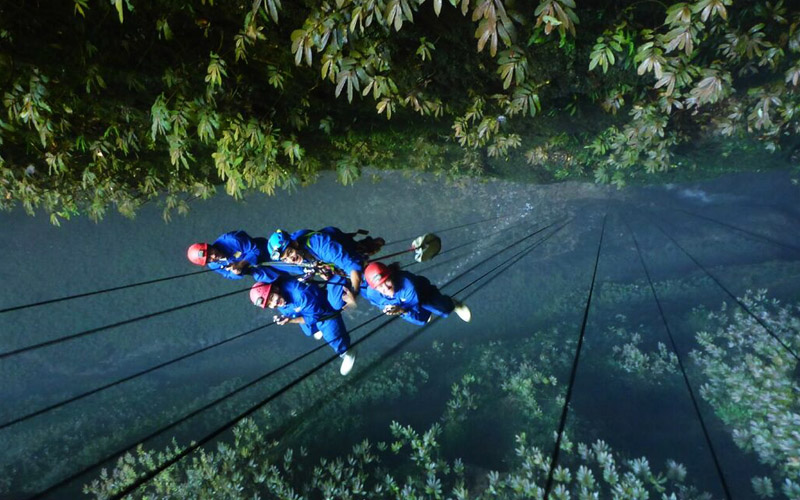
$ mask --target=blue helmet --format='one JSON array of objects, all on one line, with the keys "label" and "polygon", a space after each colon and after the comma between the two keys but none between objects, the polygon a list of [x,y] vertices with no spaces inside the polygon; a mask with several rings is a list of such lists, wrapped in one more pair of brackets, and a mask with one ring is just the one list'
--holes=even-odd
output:
[{"label": "blue helmet", "polygon": [[267,245],[267,247],[271,260],[278,261],[283,253],[289,245],[291,241],[290,236],[282,230],[278,229],[270,236]]}]

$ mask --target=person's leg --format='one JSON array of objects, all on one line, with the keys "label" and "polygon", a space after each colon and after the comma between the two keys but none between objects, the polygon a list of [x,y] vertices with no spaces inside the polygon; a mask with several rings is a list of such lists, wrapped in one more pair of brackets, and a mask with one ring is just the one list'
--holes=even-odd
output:
[{"label": "person's leg", "polygon": [[334,309],[341,310],[346,304],[343,295],[348,282],[344,277],[335,275],[326,283],[327,297],[328,301]]},{"label": "person's leg", "polygon": [[341,316],[337,316],[322,322],[318,322],[317,326],[323,334],[323,337],[339,356],[342,360],[340,371],[340,375],[347,375],[351,370],[354,364],[356,357],[354,349],[350,348],[350,338]]},{"label": "person's leg", "polygon": [[432,284],[420,299],[422,308],[433,313],[446,318],[454,309],[456,304],[453,299],[449,296],[442,294],[440,290]]},{"label": "person's leg", "polygon": [[315,323],[320,332],[321,331],[325,340],[336,353],[340,355],[344,354],[350,346],[350,338],[345,326],[344,321],[338,314],[336,317]]},{"label": "person's leg", "polygon": [[300,323],[299,325],[301,329],[305,336],[311,336],[314,332],[312,331],[311,326],[308,325],[304,323]]},{"label": "person's leg", "polygon": [[471,311],[465,304],[449,296],[442,294],[435,286],[431,285],[426,292],[421,304],[422,308],[433,313],[443,317],[447,317],[451,313],[455,311],[461,320],[468,322],[471,320]]}]

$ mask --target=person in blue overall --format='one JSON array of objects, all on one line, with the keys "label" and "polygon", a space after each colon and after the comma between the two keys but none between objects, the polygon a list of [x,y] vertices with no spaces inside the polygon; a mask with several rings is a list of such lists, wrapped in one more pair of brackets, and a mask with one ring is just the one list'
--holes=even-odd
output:
[{"label": "person in blue overall", "polygon": [[298,324],[306,336],[314,336],[317,340],[324,338],[328,344],[342,359],[340,373],[347,376],[355,361],[355,352],[350,347],[350,338],[340,313],[329,304],[322,289],[313,284],[300,282],[290,276],[283,276],[271,283],[256,282],[250,289],[250,301],[257,307],[274,309],[280,314],[273,317],[278,326],[290,323]]},{"label": "person in blue overall", "polygon": [[395,264],[387,266],[379,262],[371,262],[365,269],[364,276],[368,286],[363,291],[363,295],[368,301],[388,315],[400,315],[404,320],[417,325],[423,325],[431,320],[433,314],[446,318],[451,312],[455,312],[463,321],[467,322],[471,321],[471,311],[466,305],[444,294],[426,278],[402,270]]},{"label": "person in blue overall", "polygon": [[205,243],[196,243],[190,246],[187,251],[187,257],[194,264],[207,267],[228,279],[241,279],[245,275],[252,275],[256,281],[271,282],[281,275],[279,271],[271,266],[263,266],[262,264],[270,262],[269,253],[267,249],[267,240],[263,238],[252,238],[246,232],[239,230],[223,234],[211,244]]},{"label": "person in blue overall", "polygon": [[280,229],[270,236],[267,247],[271,258],[285,263],[303,267],[307,274],[316,274],[327,282],[328,300],[334,308],[341,309],[347,306],[353,306],[361,287],[363,267],[368,255],[379,251],[384,242],[382,238],[368,238],[360,242],[355,241],[352,234],[347,234],[334,227],[326,227],[318,231],[302,230],[290,234]]}]

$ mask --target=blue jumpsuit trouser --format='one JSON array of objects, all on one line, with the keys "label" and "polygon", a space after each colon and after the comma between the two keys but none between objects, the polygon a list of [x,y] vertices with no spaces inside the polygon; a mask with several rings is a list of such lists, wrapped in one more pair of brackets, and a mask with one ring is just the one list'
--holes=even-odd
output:
[{"label": "blue jumpsuit trouser", "polygon": [[341,310],[344,307],[345,303],[342,297],[345,287],[349,287],[350,283],[349,279],[343,277],[335,274],[326,284],[327,296],[328,301],[333,308],[337,310]]},{"label": "blue jumpsuit trouser", "polygon": [[300,324],[301,328],[306,335],[310,336],[317,331],[321,331],[324,339],[335,352],[340,355],[344,354],[350,346],[350,337],[340,313],[335,316],[327,319],[318,321],[312,325],[305,324],[305,323]]},{"label": "blue jumpsuit trouser", "polygon": [[435,314],[439,316],[446,317],[454,310],[455,304],[451,297],[443,294],[438,288],[428,282],[427,286],[421,287],[417,291],[419,298],[419,307],[428,314],[417,313],[416,317],[412,317],[407,314],[401,316],[404,320],[417,325],[424,325],[430,318],[430,314]]}]

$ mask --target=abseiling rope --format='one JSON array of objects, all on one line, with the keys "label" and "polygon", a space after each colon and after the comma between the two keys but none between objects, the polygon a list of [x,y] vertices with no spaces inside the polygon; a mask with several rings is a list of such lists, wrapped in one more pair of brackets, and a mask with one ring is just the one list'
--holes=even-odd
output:
[{"label": "abseiling rope", "polygon": [[[502,215],[471,222],[439,230],[430,231],[436,234],[441,234],[455,230],[464,228],[483,223],[505,218],[521,216],[519,214],[515,214],[511,215]],[[406,238],[399,238],[385,243],[384,247],[400,243],[406,242],[420,235],[416,235]]]},{"label": "abseiling rope", "polygon": [[[800,363],[800,358],[796,352],[788,345],[760,318],[745,304],[738,298],[725,286],[700,262],[682,246],[678,243],[676,239],[668,233],[656,222],[650,219],[651,223],[654,225],[666,236],[696,265],[702,270],[733,300],[752,318],[763,328],[765,332],[775,340],[792,356]],[[800,334],[796,329],[796,333]]]},{"label": "abseiling rope", "polygon": [[[238,393],[261,382],[270,376],[287,367],[298,362],[313,353],[323,348],[326,344],[322,344],[256,379],[211,402],[191,412],[180,419],[160,428],[144,437],[139,439],[134,443],[119,450],[69,476],[30,498],[41,498],[68,484],[76,479],[115,457],[133,449],[137,444],[147,441],[166,431],[183,423]],[[394,317],[352,344],[354,346],[397,318]],[[379,314],[350,330],[352,332],[384,316],[383,314]],[[334,356],[300,378],[305,378],[338,356]],[[551,224],[516,242],[512,246],[550,227],[555,223]],[[458,278],[480,265],[479,264],[469,269],[454,279]],[[497,253],[484,261],[494,258]],[[276,397],[283,392],[272,395]],[[291,384],[299,383],[298,380]],[[215,346],[207,346],[210,348]]]},{"label": "abseiling rope", "polygon": [[[450,253],[465,247],[476,244],[487,238],[506,232],[514,228],[524,225],[528,226],[528,230],[534,225],[539,224],[535,221],[527,221],[521,220],[505,228],[494,231],[483,235],[478,239],[470,240],[438,253],[437,258]],[[415,261],[403,267],[409,267],[420,263],[421,262]],[[438,261],[435,266],[430,266],[424,269],[426,270],[431,269],[441,264]],[[490,246],[499,246],[499,244],[494,244]],[[462,256],[456,257],[461,258]]]},{"label": "abseiling rope", "polygon": [[684,209],[676,208],[672,209],[673,210],[679,211],[694,217],[709,221],[717,224],[732,230],[734,230],[757,239],[798,252],[800,252],[800,247],[777,240],[773,238],[744,229],[718,220],[713,218],[695,213]]},{"label": "abseiling rope", "polygon": [[51,304],[63,301],[91,296],[140,286],[158,283],[180,278],[206,273],[212,271],[211,269],[203,269],[203,270],[155,279],[134,283],[88,292],[57,298],[21,305],[0,309],[0,314],[39,306]]},{"label": "abseiling rope", "polygon": [[238,290],[188,303],[136,317],[78,332],[73,334],[11,350],[0,353],[0,359],[37,349],[57,344],[104,331],[110,329],[158,316],[191,307],[234,295],[240,293],[249,291],[250,287]]},{"label": "abseiling rope", "polygon": [[[244,292],[249,290],[249,286],[248,288],[235,291],[194,302],[185,304],[164,310],[155,312],[102,326],[79,332],[47,341],[34,344],[0,353],[0,359],[25,352],[41,348],[82,337],[142,320],[154,317],[215,300],[227,297],[235,294]],[[197,274],[209,271],[205,270],[193,274]]]},{"label": "abseiling rope", "polygon": [[628,230],[633,240],[643,269],[648,282],[660,315],[661,319],[675,355],[694,409],[702,430],[706,443],[709,448],[715,468],[724,492],[725,496],[728,500],[732,499],[727,483],[707,428],[701,413],[697,399],[692,388],[676,344],[651,278],[650,273],[644,259],[637,239],[635,235],[627,221],[623,219]]},{"label": "abseiling rope", "polygon": [[0,424],[0,430],[74,402],[89,396],[116,386],[178,362],[189,358],[206,351],[220,346],[229,342],[243,338],[255,332],[270,327],[276,323],[273,322],[265,324],[190,352],[116,380],[48,406],[23,415],[7,422]]},{"label": "abseiling rope", "polygon": [[[211,272],[214,269],[204,269],[202,270],[138,282],[87,292],[20,305],[7,307],[0,310],[0,314],[59,302],[101,294],[107,293],[140,286],[158,283],[185,277]],[[466,227],[506,217],[513,217],[513,214],[508,216],[498,216],[455,226],[439,230],[435,230],[431,232],[439,234]],[[385,244],[384,246],[401,242],[406,240],[397,240]]]},{"label": "abseiling rope", "polygon": [[[323,343],[258,377],[188,413],[179,419],[159,428],[134,442],[115,451],[63,479],[39,493],[33,495],[30,500],[43,498],[103,464],[121,455],[134,449],[139,444],[147,441],[183,423],[241,392],[256,385],[284,369],[300,361],[323,348],[327,347],[327,343]],[[379,314],[357,326],[350,331],[354,331],[382,317],[384,314]],[[331,360],[327,360],[320,367],[327,363]]]},{"label": "abseiling rope", "polygon": [[[266,324],[238,334],[164,362],[129,375],[69,398],[15,418],[0,425],[0,430],[74,402],[94,394],[121,384],[191,357],[227,343],[247,336],[259,330],[272,326],[273,322]],[[457,247],[476,243],[479,240],[473,240]],[[491,234],[495,234],[505,230],[502,230]],[[506,230],[511,229],[511,227],[504,229]],[[515,224],[513,227],[520,224]]]},{"label": "abseiling rope", "polygon": [[562,409],[556,441],[552,457],[545,486],[544,499],[549,498],[553,483],[554,471],[557,466],[560,454],[561,443],[568,413],[568,409],[575,382],[578,367],[592,299],[605,230],[607,214],[604,214],[600,237],[590,286],[575,354],[569,380],[567,391]]},{"label": "abseiling rope", "polygon": [[[338,359],[338,355],[334,355],[317,366],[312,368],[265,399],[255,405],[206,436],[194,443],[156,467],[147,472],[142,476],[119,492],[110,497],[115,500],[133,492],[160,473],[184,458],[232,427],[290,389],[315,373],[333,360]],[[350,345],[354,347],[369,338],[378,331],[399,318],[395,316],[389,319]],[[507,249],[512,247],[555,224],[551,224],[512,244]],[[475,266],[453,279],[459,278],[476,267]],[[499,255],[502,251],[483,261],[485,262]],[[372,321],[383,316],[381,314],[368,321]],[[57,487],[70,481],[61,482]],[[89,470],[99,465],[92,466]],[[319,346],[316,350],[325,346]],[[48,488],[48,492],[53,490]]]}]

